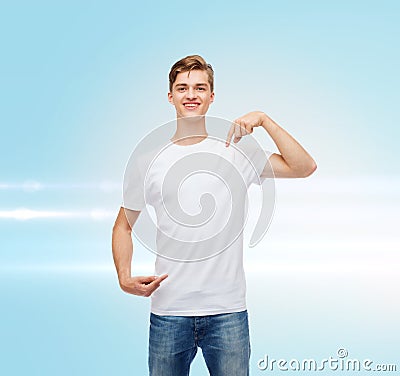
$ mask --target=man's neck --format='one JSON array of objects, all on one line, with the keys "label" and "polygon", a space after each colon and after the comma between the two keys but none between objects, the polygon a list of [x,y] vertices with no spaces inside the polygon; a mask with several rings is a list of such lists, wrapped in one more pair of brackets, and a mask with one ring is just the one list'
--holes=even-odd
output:
[{"label": "man's neck", "polygon": [[192,116],[194,117],[177,118],[177,128],[175,133],[171,140],[173,142],[180,145],[191,145],[202,141],[208,136],[205,125],[205,116]]}]

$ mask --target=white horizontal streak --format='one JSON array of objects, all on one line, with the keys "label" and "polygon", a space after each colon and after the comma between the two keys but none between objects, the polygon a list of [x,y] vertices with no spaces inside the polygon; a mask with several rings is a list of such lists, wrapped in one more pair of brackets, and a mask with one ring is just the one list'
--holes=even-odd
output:
[{"label": "white horizontal streak", "polygon": [[98,210],[82,211],[57,211],[35,210],[23,208],[13,210],[5,211],[0,211],[0,219],[30,220],[35,219],[47,219],[52,218],[65,219],[69,219],[86,218],[98,220],[113,217],[117,214],[115,211]]},{"label": "white horizontal streak", "polygon": [[[395,273],[397,276],[397,269],[396,265],[390,264],[361,263],[353,261],[345,265],[343,263],[305,262],[301,263],[267,262],[245,262],[245,269],[247,274],[268,273],[305,272],[322,273],[320,272],[341,273],[352,273],[356,272],[365,273],[375,272],[388,273]],[[69,272],[101,272],[116,273],[114,265],[110,264],[71,264],[67,265],[57,264],[22,264],[6,265],[2,264],[0,268],[1,271],[9,271],[54,272],[58,272],[62,271]],[[145,274],[152,275],[154,268],[154,264],[150,263],[138,263],[133,265],[132,275]]]},{"label": "white horizontal streak", "polygon": [[[388,193],[399,194],[400,190],[400,176],[359,176],[352,177],[334,176],[330,178],[317,176],[314,175],[306,179],[275,179],[276,191],[284,193],[289,192],[292,194],[308,194],[312,195],[319,194],[357,195],[368,194],[386,194]],[[82,189],[108,191],[122,191],[122,181],[77,182],[55,183],[45,183],[32,180],[28,180],[20,183],[14,183],[0,182],[0,190],[21,190],[31,192],[48,189],[60,190],[71,189]]]},{"label": "white horizontal streak", "polygon": [[28,181],[21,183],[0,183],[0,190],[21,190],[27,192],[34,192],[44,190],[72,190],[76,189],[83,190],[81,189],[90,190],[99,190],[105,192],[118,191],[122,191],[122,182],[116,182],[106,181],[94,183],[42,183],[35,181]]}]

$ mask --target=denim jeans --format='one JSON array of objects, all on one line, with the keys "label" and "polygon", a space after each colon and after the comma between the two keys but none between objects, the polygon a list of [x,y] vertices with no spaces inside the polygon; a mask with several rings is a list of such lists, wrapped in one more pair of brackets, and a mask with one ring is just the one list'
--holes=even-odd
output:
[{"label": "denim jeans", "polygon": [[249,376],[249,368],[250,348],[248,318],[247,311],[204,316],[161,316],[150,313],[149,353],[149,366],[150,376],[188,376],[191,363],[196,355],[198,347],[201,348],[206,364],[211,376]]}]

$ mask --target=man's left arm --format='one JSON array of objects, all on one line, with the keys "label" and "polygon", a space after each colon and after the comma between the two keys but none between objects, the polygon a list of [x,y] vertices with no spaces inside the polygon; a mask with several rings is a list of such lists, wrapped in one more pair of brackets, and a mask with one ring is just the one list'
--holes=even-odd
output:
[{"label": "man's left arm", "polygon": [[264,113],[260,111],[253,111],[235,120],[231,127],[227,137],[226,146],[229,146],[231,140],[234,135],[234,143],[237,143],[244,136],[253,132],[253,128],[259,126],[264,128],[268,133],[276,145],[280,153],[273,153],[269,159],[271,166],[267,163],[260,177],[269,178],[269,177],[284,178],[303,178],[309,176],[316,170],[317,166],[315,161],[299,143],[285,130]]}]

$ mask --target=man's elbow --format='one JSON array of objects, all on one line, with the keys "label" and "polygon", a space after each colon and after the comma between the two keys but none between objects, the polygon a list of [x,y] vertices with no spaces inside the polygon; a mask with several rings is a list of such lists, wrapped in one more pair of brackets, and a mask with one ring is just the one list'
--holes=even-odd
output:
[{"label": "man's elbow", "polygon": [[317,165],[315,161],[313,159],[312,162],[310,162],[304,170],[302,170],[301,176],[298,176],[304,178],[305,178],[309,176],[314,173],[317,168]]},{"label": "man's elbow", "polygon": [[132,229],[130,228],[116,227],[118,228],[113,228],[112,235],[114,237],[129,236],[133,235],[132,234]]},{"label": "man's elbow", "polygon": [[117,237],[118,235],[126,233],[129,235],[131,234],[132,230],[132,229],[129,225],[125,223],[121,223],[118,221],[116,221],[112,229],[112,235],[113,237]]}]

